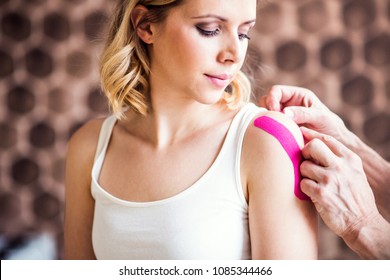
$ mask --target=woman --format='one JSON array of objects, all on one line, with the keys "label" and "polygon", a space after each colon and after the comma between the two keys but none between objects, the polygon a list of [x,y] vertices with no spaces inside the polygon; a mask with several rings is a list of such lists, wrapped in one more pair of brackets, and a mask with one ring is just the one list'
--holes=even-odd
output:
[{"label": "woman", "polygon": [[101,64],[101,76],[104,91],[110,102],[114,115],[104,120],[92,120],[75,133],[69,144],[66,170],[65,258],[78,259],[304,259],[317,257],[316,216],[312,203],[294,197],[294,166],[280,141],[260,127],[260,116],[294,136],[300,147],[304,144],[299,128],[281,114],[267,111],[249,103],[250,84],[241,70],[247,49],[250,29],[255,25],[257,0],[196,0],[128,0],[119,2]]}]

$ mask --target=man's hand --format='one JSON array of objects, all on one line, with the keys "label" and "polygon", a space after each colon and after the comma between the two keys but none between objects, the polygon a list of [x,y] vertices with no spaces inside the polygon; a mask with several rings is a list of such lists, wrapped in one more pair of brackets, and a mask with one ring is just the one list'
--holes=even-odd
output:
[{"label": "man's hand", "polygon": [[259,105],[274,111],[281,111],[294,120],[298,125],[307,127],[324,134],[330,135],[343,143],[343,144],[348,145],[349,139],[351,132],[346,127],[341,118],[327,108],[318,98],[313,92],[305,88],[289,86],[276,85],[272,87],[268,94],[260,98]]},{"label": "man's hand", "polygon": [[302,153],[305,160],[301,165],[301,173],[304,178],[301,182],[301,190],[310,196],[319,214],[330,229],[346,240],[353,240],[359,232],[361,228],[370,223],[370,220],[379,215],[375,202],[373,193],[369,185],[363,169],[362,161],[357,155],[331,136],[321,134],[306,128],[301,128],[303,134],[308,142],[303,149]]}]

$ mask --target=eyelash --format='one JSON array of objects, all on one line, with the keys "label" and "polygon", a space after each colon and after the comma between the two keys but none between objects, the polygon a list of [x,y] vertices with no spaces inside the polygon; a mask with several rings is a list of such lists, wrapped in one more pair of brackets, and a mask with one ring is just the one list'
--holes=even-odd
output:
[{"label": "eyelash", "polygon": [[[220,29],[213,30],[211,31],[202,29],[201,27],[197,26],[196,27],[196,28],[201,35],[207,37],[213,37],[219,34],[220,30]],[[249,40],[251,39],[249,35],[247,34],[239,34],[239,36],[238,36],[240,40],[244,40],[245,39]]]},{"label": "eyelash", "polygon": [[252,38],[247,34],[239,34],[239,38],[242,40],[245,39],[249,40]]},{"label": "eyelash", "polygon": [[211,31],[202,29],[201,27],[197,26],[196,27],[199,33],[203,36],[208,37],[212,37],[218,35],[220,31],[221,30],[217,29]]}]

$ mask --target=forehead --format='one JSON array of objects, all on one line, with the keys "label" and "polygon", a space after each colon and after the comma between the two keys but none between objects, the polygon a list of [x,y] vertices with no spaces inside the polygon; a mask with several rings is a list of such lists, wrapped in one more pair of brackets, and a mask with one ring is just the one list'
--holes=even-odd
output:
[{"label": "forehead", "polygon": [[256,17],[257,0],[185,0],[178,8],[177,6],[176,12],[180,13],[186,17],[194,17],[206,15],[217,15],[231,21],[245,22],[246,21],[255,19]]}]

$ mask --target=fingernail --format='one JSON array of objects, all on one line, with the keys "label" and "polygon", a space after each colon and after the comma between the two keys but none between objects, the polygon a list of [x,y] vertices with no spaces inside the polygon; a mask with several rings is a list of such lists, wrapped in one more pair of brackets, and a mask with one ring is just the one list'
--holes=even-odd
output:
[{"label": "fingernail", "polygon": [[300,130],[303,132],[308,132],[309,131],[308,128],[304,127],[305,126],[300,126]]},{"label": "fingernail", "polygon": [[283,111],[286,116],[292,119],[294,118],[294,112],[291,110],[287,108],[286,107]]},{"label": "fingernail", "polygon": [[323,138],[324,141],[328,142],[332,141],[332,137],[328,135],[324,135]]}]

